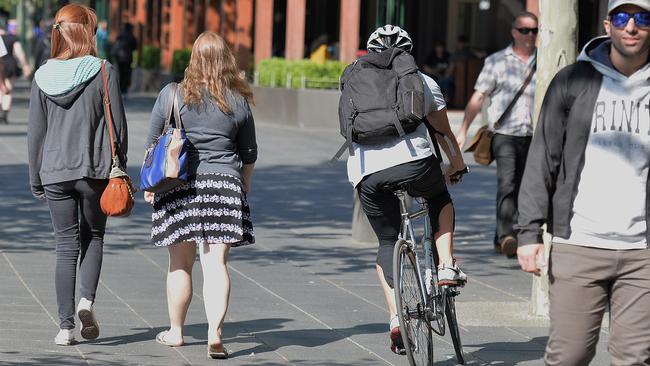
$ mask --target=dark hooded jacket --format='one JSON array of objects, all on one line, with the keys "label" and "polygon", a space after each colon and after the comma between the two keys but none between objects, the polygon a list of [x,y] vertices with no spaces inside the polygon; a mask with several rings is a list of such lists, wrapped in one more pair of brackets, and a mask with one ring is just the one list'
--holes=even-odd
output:
[{"label": "dark hooded jacket", "polygon": [[[108,179],[111,167],[111,148],[103,101],[104,93],[102,75],[100,70],[101,60],[91,56],[66,60],[50,60],[38,69],[32,84],[29,109],[28,132],[28,147],[30,183],[33,194],[37,197],[42,197],[44,185],[85,178],[98,179]],[[107,62],[106,69],[112,114],[118,147],[117,152],[121,165],[125,168],[127,160],[128,140],[126,119],[119,88],[119,75],[116,69]]]},{"label": "dark hooded jacket", "polygon": [[[551,82],[545,95],[534,136],[529,151],[518,200],[519,215],[517,228],[519,245],[542,243],[542,226],[546,223],[548,232],[557,237],[569,238],[571,234],[571,221],[581,175],[585,162],[585,152],[591,131],[594,109],[603,80],[602,70],[613,69],[608,54],[610,41],[608,37],[598,37],[588,43],[575,63],[560,70]],[[650,210],[650,178],[646,184],[646,194],[644,198],[646,205],[646,224],[649,220]],[[646,240],[650,244],[650,230],[646,230]]]}]

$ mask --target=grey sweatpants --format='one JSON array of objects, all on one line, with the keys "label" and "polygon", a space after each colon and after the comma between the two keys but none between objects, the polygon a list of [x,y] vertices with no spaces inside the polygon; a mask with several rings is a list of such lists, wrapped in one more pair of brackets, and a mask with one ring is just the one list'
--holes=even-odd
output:
[{"label": "grey sweatpants", "polygon": [[56,257],[55,284],[60,325],[60,329],[74,329],[76,267],[79,260],[80,284],[80,295],[89,300],[94,301],[102,264],[103,246],[103,241],[107,217],[100,209],[100,197],[109,180],[82,179],[43,186],[51,215],[56,245]]},{"label": "grey sweatpants", "polygon": [[546,349],[545,359],[546,365],[579,366],[589,364],[594,357],[599,336],[603,316],[608,307],[610,312],[609,341],[608,349],[611,357],[611,365],[617,366],[642,365],[650,365],[650,250],[610,250],[553,243],[551,251],[549,266],[550,290],[550,319],[551,323],[550,336]]}]

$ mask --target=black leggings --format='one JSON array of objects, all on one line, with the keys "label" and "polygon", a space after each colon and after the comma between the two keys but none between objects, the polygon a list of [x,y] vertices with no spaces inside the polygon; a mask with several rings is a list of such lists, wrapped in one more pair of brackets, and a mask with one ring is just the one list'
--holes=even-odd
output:
[{"label": "black leggings", "polygon": [[50,210],[56,243],[56,257],[55,284],[60,325],[60,329],[74,329],[76,267],[79,260],[80,284],[80,296],[94,302],[102,264],[103,246],[103,241],[107,216],[101,211],[99,202],[102,193],[107,184],[108,180],[81,179],[43,186]]},{"label": "black leggings", "polygon": [[401,224],[399,200],[394,191],[406,184],[407,192],[414,197],[424,197],[428,205],[432,232],[436,233],[439,229],[438,218],[442,209],[452,201],[446,187],[439,163],[435,158],[426,158],[395,166],[366,176],[357,186],[361,204],[375,233],[378,237],[379,245],[377,256],[377,264],[382,268],[386,282],[393,288],[393,254],[394,246],[398,238]]}]

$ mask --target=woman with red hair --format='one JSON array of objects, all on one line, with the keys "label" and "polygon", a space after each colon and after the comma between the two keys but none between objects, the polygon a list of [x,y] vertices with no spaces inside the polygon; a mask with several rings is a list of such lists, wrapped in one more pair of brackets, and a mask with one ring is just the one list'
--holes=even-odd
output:
[{"label": "woman with red hair", "polygon": [[72,4],[62,7],[56,14],[52,31],[52,58],[39,68],[35,75],[31,90],[28,127],[28,149],[31,190],[36,198],[47,201],[50,210],[56,244],[55,282],[60,330],[55,339],[57,345],[70,345],[75,343],[75,283],[79,261],[80,297],[76,312],[81,322],[81,336],[87,340],[99,337],[99,326],[94,313],[95,296],[102,264],[103,242],[107,216],[100,210],[100,198],[107,184],[112,164],[111,146],[104,102],[106,96],[110,98],[117,149],[117,159],[122,167],[126,166],[127,146],[127,127],[119,87],[119,76],[114,67],[97,57],[95,34],[97,19],[92,9],[82,5]]}]

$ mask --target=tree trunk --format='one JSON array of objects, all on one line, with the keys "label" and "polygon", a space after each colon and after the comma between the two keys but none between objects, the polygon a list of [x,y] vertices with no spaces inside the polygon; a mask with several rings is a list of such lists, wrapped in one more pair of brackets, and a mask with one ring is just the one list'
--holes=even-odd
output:
[{"label": "tree trunk", "polygon": [[[578,0],[565,0],[561,1],[549,0],[540,0],[540,30],[537,60],[535,101],[535,125],[536,123],[546,90],[556,73],[565,66],[576,61],[577,53],[578,23]],[[550,235],[545,233],[544,238],[546,262],[540,277],[533,277],[530,314],[534,316],[548,316],[549,308],[549,300],[548,293],[549,287],[548,272],[548,261],[550,250]]]}]

